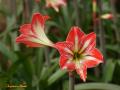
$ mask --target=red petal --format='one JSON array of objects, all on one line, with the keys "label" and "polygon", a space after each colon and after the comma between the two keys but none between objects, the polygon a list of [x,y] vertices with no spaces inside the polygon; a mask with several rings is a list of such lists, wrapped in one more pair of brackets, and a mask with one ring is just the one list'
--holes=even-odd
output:
[{"label": "red petal", "polygon": [[72,61],[71,63],[66,63],[65,66],[66,66],[68,71],[72,71],[75,70],[75,65]]},{"label": "red petal", "polygon": [[96,48],[95,48],[91,51],[90,55],[102,61],[103,61],[103,56],[100,51]]},{"label": "red petal", "polygon": [[23,41],[25,42],[21,42],[27,45],[29,47],[41,47],[42,45],[38,43],[36,43],[29,41]]},{"label": "red petal", "polygon": [[67,69],[69,71],[73,71],[75,68],[75,64],[74,63],[69,61],[70,57],[69,58],[65,56],[61,56],[60,59],[59,66],[60,64],[61,69]]},{"label": "red petal", "polygon": [[91,68],[95,67],[99,64],[101,63],[96,59],[97,60],[86,60],[82,62],[88,67],[86,68]]},{"label": "red petal", "polygon": [[72,55],[73,53],[72,52],[73,48],[73,44],[69,42],[59,42],[55,44],[55,48],[58,49],[59,53],[62,55]]},{"label": "red petal", "polygon": [[95,67],[97,65],[103,62],[103,57],[101,53],[100,53],[98,49],[94,48],[96,49],[93,49],[89,55],[91,56],[85,56],[85,60],[83,60],[83,63],[89,68]]},{"label": "red petal", "polygon": [[87,59],[82,62],[82,63],[86,65],[88,67],[86,68],[91,68],[95,67],[102,62],[96,59]]},{"label": "red petal", "polygon": [[79,69],[77,66],[76,69],[77,74],[79,74],[81,79],[85,82],[87,77],[87,67],[84,65],[80,65]]},{"label": "red petal", "polygon": [[26,35],[22,34],[20,36],[16,38],[16,42],[19,42],[17,43],[24,41],[22,40],[27,41],[27,39]]},{"label": "red petal", "polygon": [[26,35],[21,34],[20,36],[16,38],[16,42],[21,43],[23,43],[30,47],[40,47],[41,45],[41,44],[33,42],[28,39],[29,37]]},{"label": "red petal", "polygon": [[31,24],[25,24],[20,27],[20,32],[23,34],[30,34],[31,32]]},{"label": "red petal", "polygon": [[32,27],[34,30],[33,26],[39,23],[41,27],[45,28],[44,27],[45,21],[50,17],[46,15],[47,16],[44,16],[39,13],[35,13],[32,18]]},{"label": "red petal", "polygon": [[49,19],[51,18],[47,15],[45,15],[43,16],[44,22]]},{"label": "red petal", "polygon": [[27,41],[33,40],[31,39],[33,38],[37,38],[33,35],[29,35],[21,34],[20,36],[16,38],[16,42]]},{"label": "red petal", "polygon": [[81,41],[81,38],[85,35],[83,31],[78,27],[72,27],[67,37],[66,41],[70,42],[75,43],[75,37],[78,37],[78,41]]},{"label": "red petal", "polygon": [[61,56],[59,62],[60,67],[63,69],[64,69],[64,66],[65,64],[68,60],[69,59],[64,56]]},{"label": "red petal", "polygon": [[96,34],[93,32],[89,34],[82,38],[81,44],[80,44],[82,48],[81,48],[80,52],[84,52],[82,51],[89,52],[90,51],[95,47],[96,43]]}]

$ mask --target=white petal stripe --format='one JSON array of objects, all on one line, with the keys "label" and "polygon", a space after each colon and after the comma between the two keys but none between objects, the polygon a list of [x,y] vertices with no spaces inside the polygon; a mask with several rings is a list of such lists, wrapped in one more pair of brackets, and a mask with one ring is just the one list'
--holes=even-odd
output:
[{"label": "white petal stripe", "polygon": [[90,56],[85,56],[83,59],[85,60],[79,60],[84,62],[85,61],[95,61],[101,63],[102,63],[102,60],[100,60],[94,57]]},{"label": "white petal stripe", "polygon": [[77,53],[78,49],[78,36],[76,34],[75,39],[75,50]]},{"label": "white petal stripe", "polygon": [[84,48],[87,48],[91,41],[91,39],[90,39],[86,41],[84,45],[83,43],[83,46],[80,51],[80,53],[84,50],[86,49]]}]

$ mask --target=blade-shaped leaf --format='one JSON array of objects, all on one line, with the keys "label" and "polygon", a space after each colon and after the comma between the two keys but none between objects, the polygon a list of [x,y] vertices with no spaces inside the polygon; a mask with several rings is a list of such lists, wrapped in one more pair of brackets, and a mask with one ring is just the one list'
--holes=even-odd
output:
[{"label": "blade-shaped leaf", "polygon": [[59,70],[56,71],[48,80],[48,85],[50,85],[56,81],[63,76],[66,72],[67,71],[63,71],[59,69]]},{"label": "blade-shaped leaf", "polygon": [[81,84],[75,85],[75,90],[94,90],[92,89],[97,90],[120,90],[120,86],[112,84],[102,83],[84,83],[86,84]]},{"label": "blade-shaped leaf", "polygon": [[0,52],[6,57],[11,60],[16,61],[17,59],[17,58],[16,54],[8,49],[5,44],[4,44],[0,42]]},{"label": "blade-shaped leaf", "polygon": [[107,60],[106,63],[104,70],[103,77],[103,81],[106,82],[110,82],[112,79],[115,67],[115,65],[116,63],[112,61],[114,60]]}]

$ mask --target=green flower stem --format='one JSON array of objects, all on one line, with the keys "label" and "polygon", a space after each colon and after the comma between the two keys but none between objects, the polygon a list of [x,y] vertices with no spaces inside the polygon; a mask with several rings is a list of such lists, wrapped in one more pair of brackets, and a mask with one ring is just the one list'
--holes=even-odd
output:
[{"label": "green flower stem", "polygon": [[76,17],[75,24],[78,26],[80,26],[80,20],[79,15],[80,17],[79,13],[79,9],[77,0],[74,0],[73,2],[74,10],[75,8]]},{"label": "green flower stem", "polygon": [[74,86],[75,82],[75,78],[73,72],[69,72],[69,90],[75,90],[75,84]]},{"label": "green flower stem", "polygon": [[111,11],[113,15],[113,20],[112,18],[113,22],[113,27],[115,31],[116,36],[116,40],[119,42],[120,42],[120,38],[119,40],[120,36],[120,32],[118,31],[119,29],[118,24],[118,20],[117,13],[115,9],[115,3],[114,5],[115,1],[114,0],[110,0],[111,7]]},{"label": "green flower stem", "polygon": [[50,59],[49,54],[49,50],[46,46],[45,50],[45,54],[46,64],[49,68],[50,64]]},{"label": "green flower stem", "polygon": [[23,22],[28,22],[30,17],[30,12],[29,5],[30,7],[29,2],[31,0],[24,0],[23,4],[24,8],[23,11],[24,9],[23,14],[25,21]]}]

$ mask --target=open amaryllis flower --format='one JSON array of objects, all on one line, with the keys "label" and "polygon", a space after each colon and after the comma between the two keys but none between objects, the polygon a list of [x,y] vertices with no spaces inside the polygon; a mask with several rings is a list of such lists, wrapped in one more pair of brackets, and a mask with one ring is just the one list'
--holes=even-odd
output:
[{"label": "open amaryllis flower", "polygon": [[74,71],[75,69],[78,75],[79,74],[82,80],[85,81],[86,81],[87,73],[87,68],[91,68],[94,67],[99,64],[103,62],[103,57],[99,50],[96,47],[95,49],[96,41],[96,34],[93,32],[89,34],[84,34],[84,32],[82,32],[80,28],[76,27],[72,27],[67,37],[66,41],[62,42],[59,42],[55,44],[55,46],[58,50],[59,51],[61,56],[60,55],[60,60],[59,64],[61,68],[62,69],[66,69],[70,72]]},{"label": "open amaryllis flower", "polygon": [[65,6],[66,4],[66,0],[46,0],[46,7],[51,7],[55,9],[55,11],[59,12],[57,11],[59,11],[59,6]]},{"label": "open amaryllis flower", "polygon": [[25,24],[21,26],[19,32],[20,30],[21,34],[20,36],[16,38],[16,42],[21,43],[23,43],[30,47],[39,47],[45,45],[49,46],[53,46],[53,44],[47,37],[44,31],[45,26],[44,28],[45,21],[50,17],[48,16],[44,16],[39,13],[35,13],[32,18],[32,22],[29,24]]}]

